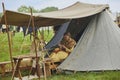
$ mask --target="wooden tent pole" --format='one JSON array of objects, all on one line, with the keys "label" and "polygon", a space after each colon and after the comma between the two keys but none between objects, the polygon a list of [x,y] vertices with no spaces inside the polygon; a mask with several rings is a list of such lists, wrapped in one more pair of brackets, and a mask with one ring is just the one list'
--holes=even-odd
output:
[{"label": "wooden tent pole", "polygon": [[[46,73],[45,61],[44,56],[45,58],[44,54],[45,54],[44,46],[41,44],[45,44],[43,43],[44,39],[44,37],[43,33],[39,35],[41,35],[40,43],[41,43],[40,47],[41,45],[42,54],[41,52],[42,55],[41,56],[43,60],[43,66],[44,76],[44,80],[47,80]],[[43,40],[43,41],[42,41],[42,40]]]},{"label": "wooden tent pole", "polygon": [[14,68],[12,56],[12,49],[10,37],[9,30],[9,28],[7,24],[7,20],[6,13],[4,5],[4,3],[2,3],[3,11],[4,17],[6,28],[8,39],[9,50],[11,63],[12,67],[12,72]]},{"label": "wooden tent pole", "polygon": [[[32,11],[32,8],[30,8],[31,14],[32,23],[33,35],[34,39],[33,39],[35,47],[36,60],[36,69],[39,69],[38,68],[38,64],[39,66],[38,62],[39,60],[37,52],[37,48],[35,38],[36,37],[35,30],[34,19]],[[40,74],[39,76],[39,80],[40,80]],[[37,72],[38,70],[35,71]]]}]

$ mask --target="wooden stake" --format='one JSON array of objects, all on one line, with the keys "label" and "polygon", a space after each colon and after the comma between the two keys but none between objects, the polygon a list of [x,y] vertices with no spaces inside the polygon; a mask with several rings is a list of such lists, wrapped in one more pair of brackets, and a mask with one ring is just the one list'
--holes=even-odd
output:
[{"label": "wooden stake", "polygon": [[2,3],[3,11],[4,17],[6,28],[8,39],[9,50],[11,63],[12,68],[12,72],[14,68],[12,56],[12,50],[10,37],[9,31],[7,23],[6,11],[5,10],[4,3]]},{"label": "wooden stake", "polygon": [[[32,11],[32,8],[30,8],[31,14],[32,23],[33,35],[34,39],[33,39],[35,47],[36,59],[36,71],[37,73],[38,64],[39,66],[38,61],[39,61],[37,52],[37,48],[35,40],[36,34],[35,35],[35,30],[34,19]],[[40,74],[39,76],[39,80],[40,80]]]},{"label": "wooden stake", "polygon": [[44,46],[44,42],[43,44],[44,40],[43,35],[41,35],[42,39],[41,37],[40,42],[42,44],[40,44],[42,51],[41,56],[43,65],[44,75],[44,79],[47,80],[46,76],[46,72],[45,61],[44,57],[45,53]]}]

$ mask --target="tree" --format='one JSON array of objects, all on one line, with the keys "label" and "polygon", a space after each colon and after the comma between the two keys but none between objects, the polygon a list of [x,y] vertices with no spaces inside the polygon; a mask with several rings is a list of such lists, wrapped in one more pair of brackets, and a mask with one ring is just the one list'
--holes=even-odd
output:
[{"label": "tree", "polygon": [[18,10],[18,12],[30,13],[30,8],[32,8],[33,13],[43,12],[47,12],[59,10],[58,9],[57,7],[47,7],[41,10],[35,9],[34,7],[30,6],[28,7],[24,5],[20,6],[17,10]]},{"label": "tree", "polygon": [[57,11],[59,9],[56,7],[46,7],[46,8],[41,10],[40,12],[48,12],[53,11]]},{"label": "tree", "polygon": [[28,6],[23,5],[21,6],[17,9],[18,11],[19,12],[30,13],[30,8],[32,8],[33,13],[38,13],[40,11],[35,9],[31,6],[27,7]]},{"label": "tree", "polygon": [[30,11],[27,6],[22,5],[19,9],[18,7],[18,12],[30,12]]}]

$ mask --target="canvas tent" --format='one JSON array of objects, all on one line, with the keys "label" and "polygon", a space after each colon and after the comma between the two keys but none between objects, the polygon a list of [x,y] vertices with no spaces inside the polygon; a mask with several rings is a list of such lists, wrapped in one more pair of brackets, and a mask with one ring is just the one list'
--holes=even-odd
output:
[{"label": "canvas tent", "polygon": [[[81,3],[78,2],[73,5],[66,8],[62,9],[61,10],[52,12],[35,14],[34,15],[35,26],[39,26],[39,27],[43,26],[56,25],[62,24],[60,28],[56,34],[50,42],[48,43],[47,48],[50,48],[60,42],[64,33],[65,32],[69,32],[71,33],[73,38],[77,41],[77,45],[76,46],[72,52],[65,61],[58,66],[59,69],[68,70],[81,71],[100,70],[115,70],[120,69],[120,62],[119,64],[120,58],[120,52],[119,54],[120,48],[120,31],[116,24],[114,22],[109,15],[107,9],[108,9],[108,5],[100,5]],[[28,21],[29,23],[30,15],[28,14],[20,13],[11,11],[6,11],[8,25],[12,25],[27,26]],[[4,20],[3,15],[1,22],[3,24],[4,24]]]},{"label": "canvas tent", "polygon": [[58,68],[70,70],[81,71],[105,70],[115,70],[120,69],[120,63],[119,65],[120,57],[120,52],[119,54],[120,48],[120,40],[119,42],[120,31],[116,24],[113,21],[106,12],[103,12],[98,15],[94,16],[94,18],[92,19],[83,33],[75,48],[68,58],[61,64]]}]

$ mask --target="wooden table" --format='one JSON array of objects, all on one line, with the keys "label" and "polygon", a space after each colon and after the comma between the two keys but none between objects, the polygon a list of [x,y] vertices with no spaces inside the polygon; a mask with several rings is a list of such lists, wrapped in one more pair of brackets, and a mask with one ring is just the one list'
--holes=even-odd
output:
[{"label": "wooden table", "polygon": [[[15,66],[13,71],[12,78],[11,80],[13,80],[16,74],[17,78],[18,76],[20,80],[22,80],[22,77],[20,69],[20,65],[22,60],[27,58],[31,58],[32,60],[36,58],[36,55],[34,54],[29,54],[25,55],[15,56],[13,58]],[[38,58],[39,60],[40,56],[39,54],[37,58]]]}]

